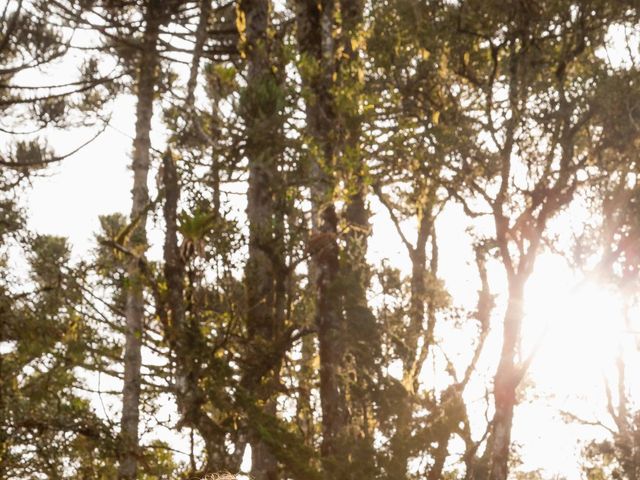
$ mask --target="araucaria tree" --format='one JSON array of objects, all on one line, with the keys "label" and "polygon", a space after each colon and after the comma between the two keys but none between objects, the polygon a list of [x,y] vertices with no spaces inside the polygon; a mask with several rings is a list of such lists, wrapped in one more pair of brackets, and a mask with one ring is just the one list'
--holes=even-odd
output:
[{"label": "araucaria tree", "polygon": [[[541,255],[564,259],[576,276],[614,286],[625,300],[625,335],[634,335],[640,252],[637,149],[640,137],[637,36],[640,14],[636,1],[358,0],[17,0],[0,2],[0,292],[0,478],[25,479],[187,479],[225,471],[245,473],[255,480],[404,480],[546,478],[527,463],[527,442],[518,437],[519,405],[549,400],[528,374],[545,349],[531,337],[530,288]],[[92,219],[50,208],[61,227],[53,232],[34,222],[28,196],[79,162],[109,162],[116,150],[88,156],[93,140],[127,143],[131,195],[112,203],[129,205],[125,212],[96,212]],[[605,425],[609,438],[587,438],[582,468],[589,478],[636,478],[640,470],[637,396],[633,397],[634,342],[621,342],[603,391],[605,421],[593,421],[564,407],[564,416],[585,425]],[[69,223],[99,224],[88,249],[63,237]],[[128,128],[111,121],[124,113],[131,120]],[[76,204],[93,205],[93,198],[76,198]],[[77,177],[73,187],[93,180]]]}]

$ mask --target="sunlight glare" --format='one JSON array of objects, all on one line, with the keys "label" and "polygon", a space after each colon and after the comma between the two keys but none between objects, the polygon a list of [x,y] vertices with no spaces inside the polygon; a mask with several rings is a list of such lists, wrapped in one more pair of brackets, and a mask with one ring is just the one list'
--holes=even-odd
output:
[{"label": "sunlight glare", "polygon": [[532,339],[530,344],[523,346],[524,356],[540,345],[531,369],[531,375],[538,386],[545,386],[556,395],[568,395],[587,396],[603,394],[603,377],[611,378],[613,368],[624,334],[624,299],[606,286],[593,281],[586,281],[576,278],[564,261],[557,256],[545,255],[540,258],[538,266],[527,288],[524,329],[530,333],[524,337]]}]

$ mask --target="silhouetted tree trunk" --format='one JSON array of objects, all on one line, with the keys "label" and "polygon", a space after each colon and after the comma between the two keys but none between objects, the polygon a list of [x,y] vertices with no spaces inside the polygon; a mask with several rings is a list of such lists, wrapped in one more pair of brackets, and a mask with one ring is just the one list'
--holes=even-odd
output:
[{"label": "silhouetted tree trunk", "polygon": [[516,389],[519,382],[519,377],[514,358],[522,321],[522,315],[523,285],[519,282],[510,289],[509,301],[504,321],[503,344],[500,362],[494,380],[495,414],[493,418],[491,450],[491,463],[490,478],[496,480],[505,479],[508,472],[507,468],[511,441],[511,431],[514,409],[516,402]]},{"label": "silhouetted tree trunk", "polygon": [[[276,415],[275,395],[283,353],[282,349],[284,318],[281,280],[283,271],[282,232],[278,227],[282,222],[279,198],[284,192],[278,166],[282,153],[281,129],[282,125],[282,96],[280,82],[272,57],[273,40],[269,35],[271,6],[269,0],[241,0],[238,11],[244,18],[245,31],[241,33],[241,48],[245,51],[247,62],[247,86],[243,94],[242,111],[245,124],[245,150],[249,171],[247,202],[247,214],[249,225],[249,256],[245,271],[247,299],[247,327],[248,343],[244,358],[244,368],[241,386],[249,402],[259,402],[264,405],[264,413]],[[259,480],[277,480],[279,464],[262,437],[261,429],[251,427],[250,439],[252,452],[252,478]]]},{"label": "silhouetted tree trunk", "polygon": [[353,303],[367,307],[366,292],[368,285],[368,274],[366,266],[367,241],[369,233],[369,213],[366,203],[368,186],[365,179],[365,163],[361,149],[361,138],[362,122],[360,107],[363,85],[363,66],[359,58],[362,40],[363,3],[361,0],[340,0],[342,25],[340,38],[345,55],[340,66],[342,72],[341,79],[347,86],[355,91],[352,102],[340,116],[341,134],[341,156],[346,158],[346,164],[352,166],[348,170],[348,186],[354,192],[348,197],[343,214],[347,224],[347,250],[350,254],[345,267],[355,282]]},{"label": "silhouetted tree trunk", "polygon": [[378,324],[368,304],[367,293],[370,286],[370,272],[367,258],[370,213],[367,207],[369,183],[362,141],[364,93],[364,61],[362,52],[366,49],[363,20],[364,6],[363,0],[340,0],[339,5],[339,34],[337,39],[340,43],[336,50],[345,52],[337,58],[337,75],[336,88],[348,92],[335,107],[336,111],[337,148],[336,161],[339,165],[335,172],[342,172],[342,178],[337,179],[349,193],[342,214],[345,234],[340,257],[340,278],[345,320],[345,366],[351,374],[347,383],[347,392],[349,415],[349,438],[344,447],[345,454],[350,457],[348,478],[374,477],[376,469],[374,441],[375,417],[371,406],[377,390],[378,370],[375,359],[379,353],[380,338]]},{"label": "silhouetted tree trunk", "polygon": [[334,202],[335,180],[331,174],[335,164],[335,144],[336,136],[334,130],[335,114],[331,90],[336,70],[334,28],[335,6],[332,0],[325,0],[318,2],[297,1],[296,5],[298,41],[305,60],[314,64],[314,75],[303,79],[313,98],[306,103],[307,131],[312,141],[313,158],[309,169],[314,231],[310,240],[315,272],[314,284],[316,291],[316,326],[318,334],[320,363],[320,393],[322,416],[322,435],[321,456],[326,460],[325,467],[340,464],[335,459],[345,452],[340,445],[345,438],[348,419],[345,378],[342,371],[344,356],[344,320],[341,295],[338,282],[340,272],[338,238],[338,218]]}]

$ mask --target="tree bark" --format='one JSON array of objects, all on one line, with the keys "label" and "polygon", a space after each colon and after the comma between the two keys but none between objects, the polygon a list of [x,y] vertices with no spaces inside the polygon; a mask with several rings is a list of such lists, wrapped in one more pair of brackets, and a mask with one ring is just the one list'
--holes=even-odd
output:
[{"label": "tree bark", "polygon": [[503,334],[503,344],[500,361],[494,380],[494,393],[495,411],[493,419],[492,430],[487,448],[490,456],[489,475],[489,480],[506,480],[508,473],[508,465],[514,409],[516,404],[516,393],[518,385],[521,379],[520,366],[516,364],[515,357],[517,352],[523,315],[524,286],[526,279],[517,275],[509,279],[509,297],[504,319]]},{"label": "tree bark", "polygon": [[299,46],[305,60],[314,64],[314,73],[302,79],[312,98],[306,103],[307,131],[311,139],[313,154],[309,172],[314,231],[310,240],[310,249],[313,255],[313,270],[316,277],[312,279],[316,292],[316,312],[315,321],[318,334],[320,365],[320,394],[322,417],[322,434],[321,455],[324,460],[325,474],[330,477],[332,469],[341,463],[339,456],[345,453],[343,448],[349,416],[346,402],[345,377],[342,372],[344,356],[343,332],[345,328],[341,294],[338,283],[340,271],[338,237],[338,217],[333,199],[336,183],[331,171],[335,165],[335,110],[331,91],[336,71],[335,58],[335,5],[333,1],[309,2],[298,0],[296,7]]},{"label": "tree bark", "polygon": [[378,372],[375,358],[379,355],[380,336],[375,317],[368,304],[367,294],[370,284],[370,273],[367,257],[370,213],[367,207],[367,198],[369,190],[365,160],[361,143],[363,118],[362,111],[364,87],[364,67],[360,52],[364,48],[363,21],[364,2],[360,0],[339,0],[340,11],[339,40],[344,53],[337,61],[337,89],[343,88],[350,92],[349,101],[335,107],[338,129],[338,161],[341,167],[335,171],[347,171],[341,180],[351,193],[346,199],[343,215],[345,232],[343,250],[340,256],[340,275],[342,286],[346,336],[345,353],[346,367],[351,373],[346,386],[349,412],[349,438],[345,451],[354,460],[350,462],[350,478],[360,478],[374,476],[376,467],[374,441],[374,427],[370,407],[379,385],[376,378]]},{"label": "tree bark", "polygon": [[128,247],[137,256],[130,259],[127,266],[128,280],[126,296],[125,318],[126,322],[125,337],[123,399],[121,423],[121,437],[123,448],[118,474],[121,480],[134,480],[137,476],[139,449],[139,410],[141,387],[141,353],[143,337],[144,306],[142,261],[147,244],[146,233],[147,207],[149,200],[147,180],[150,164],[150,134],[153,111],[153,101],[159,60],[157,50],[157,44],[162,21],[161,6],[152,1],[145,14],[146,25],[144,34],[143,45],[138,66],[136,122],[132,167],[134,178],[132,194],[131,222],[136,225],[132,230]]},{"label": "tree bark", "polygon": [[[245,270],[247,302],[247,328],[248,342],[244,358],[244,369],[241,381],[241,387],[248,402],[260,402],[268,415],[276,415],[276,391],[283,354],[281,347],[284,326],[284,311],[282,276],[283,270],[282,231],[278,237],[276,230],[282,222],[282,212],[278,211],[284,187],[277,167],[282,154],[281,129],[281,116],[280,81],[276,75],[271,54],[272,40],[269,36],[270,0],[241,0],[238,12],[244,17],[245,30],[241,34],[241,48],[245,51],[247,62],[247,86],[243,94],[243,114],[245,125],[245,150],[249,171],[247,202],[247,215],[249,226],[249,256]],[[279,477],[277,460],[261,436],[259,428],[252,428],[250,434],[252,453],[251,477],[257,480],[275,480]]]}]

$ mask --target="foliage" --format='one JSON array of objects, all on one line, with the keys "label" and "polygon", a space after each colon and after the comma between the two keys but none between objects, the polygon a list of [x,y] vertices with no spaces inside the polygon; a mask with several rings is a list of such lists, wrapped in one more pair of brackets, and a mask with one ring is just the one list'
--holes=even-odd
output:
[{"label": "foliage", "polygon": [[[250,446],[254,480],[456,479],[542,479],[543,470],[524,471],[509,435],[531,361],[521,354],[524,291],[540,252],[554,250],[572,259],[577,270],[597,263],[597,272],[630,296],[635,294],[640,270],[638,68],[632,61],[622,67],[610,63],[604,48],[619,25],[638,29],[637,2],[542,0],[536,2],[408,0],[237,1],[137,0],[46,1],[24,0],[0,7],[0,100],[6,137],[0,164],[0,478],[115,478],[126,459],[142,479],[191,478],[223,471],[239,471]],[[131,216],[116,212],[100,217],[92,252],[77,252],[65,239],[32,232],[24,214],[31,176],[45,174],[82,144],[56,153],[52,132],[108,125],[110,107],[126,94],[136,98],[132,169],[135,178]],[[622,372],[620,404],[611,410],[617,425],[607,440],[589,443],[584,452],[586,478],[637,478],[638,420],[627,403]],[[477,274],[470,284],[475,305],[463,302],[442,278],[441,232],[452,215],[459,215]],[[571,248],[548,228],[558,216],[586,204],[590,220],[574,232]],[[373,257],[370,240],[381,235],[400,246],[407,265]],[[141,385],[140,397],[126,407],[141,435],[124,438],[118,420],[130,385]],[[502,351],[485,353],[488,336],[502,337]],[[471,383],[484,385],[486,397],[469,401]],[[507,289],[500,293],[495,271],[504,273]],[[70,72],[63,85],[44,78]],[[139,328],[131,328],[132,310],[142,317]],[[72,213],[58,212],[62,222],[75,222]]]}]

